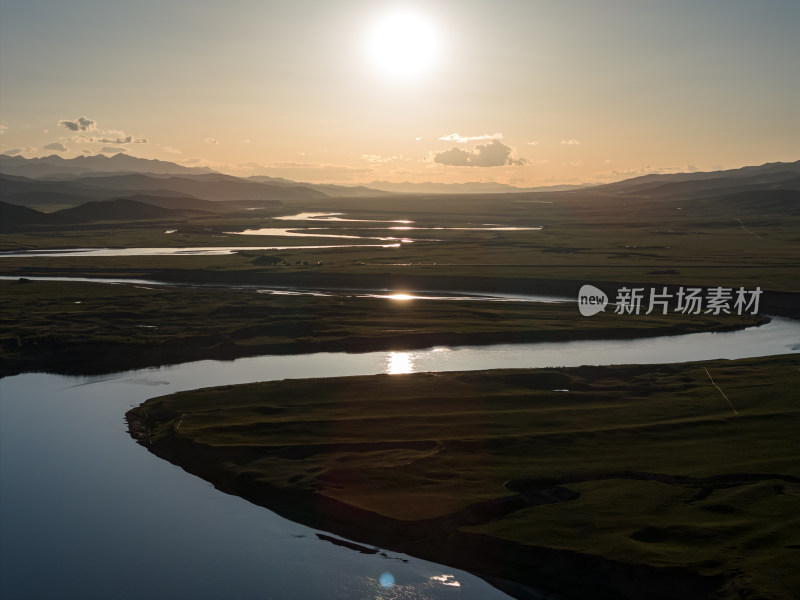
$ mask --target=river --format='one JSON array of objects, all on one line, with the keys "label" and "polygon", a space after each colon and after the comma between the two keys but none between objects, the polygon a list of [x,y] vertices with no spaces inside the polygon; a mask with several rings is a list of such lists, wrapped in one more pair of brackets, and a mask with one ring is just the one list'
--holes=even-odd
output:
[{"label": "river", "polygon": [[[509,597],[475,576],[440,565],[392,553],[364,554],[319,538],[316,531],[278,517],[271,512],[215,490],[211,485],[150,454],[127,435],[123,414],[149,397],[200,387],[274,379],[423,371],[641,362],[666,362],[800,352],[800,322],[775,318],[770,324],[737,332],[696,334],[620,342],[576,342],[433,349],[405,352],[335,353],[289,356],[266,356],[229,361],[205,361],[92,377],[73,377],[33,373],[0,379],[0,596],[5,599],[208,599],[432,599],[492,600]],[[396,584],[385,589],[380,582],[387,582],[390,574]]]},{"label": "river", "polygon": [[291,286],[280,286],[266,287],[262,285],[250,284],[203,283],[189,282],[171,282],[147,279],[56,276],[0,276],[0,281],[17,281],[21,279],[36,281],[97,283],[111,285],[122,285],[160,287],[179,287],[222,288],[228,290],[250,291],[270,295],[283,295],[329,297],[347,297],[391,299],[401,301],[421,299],[444,301],[515,302],[555,303],[575,301],[571,298],[548,295],[495,292],[491,295],[473,292],[454,292],[431,290],[422,290],[406,293],[395,292],[385,289],[379,290],[363,288],[303,288]]},{"label": "river", "polygon": [[[367,248],[395,248],[418,241],[407,237],[343,234],[336,233],[334,228],[298,226],[293,228],[267,228],[249,229],[237,232],[225,232],[230,236],[264,236],[274,238],[291,237],[322,238],[391,242],[382,244],[365,243],[357,244],[282,246],[277,245],[180,247],[108,248],[63,248],[8,251],[0,251],[0,258],[65,257],[169,256],[225,255],[244,251],[273,250],[277,251],[360,247]],[[395,233],[399,231],[481,231],[485,232],[538,231],[542,227],[525,227],[496,224],[479,224],[475,226],[453,227],[422,227],[411,225],[414,221],[400,220],[383,221],[343,218],[340,213],[312,213],[308,212],[279,217],[275,220],[323,223],[327,221],[334,222],[377,223],[398,223],[403,225],[389,225],[369,228]],[[171,235],[180,230],[166,230],[164,234]],[[440,241],[430,238],[421,238],[427,241]]]}]

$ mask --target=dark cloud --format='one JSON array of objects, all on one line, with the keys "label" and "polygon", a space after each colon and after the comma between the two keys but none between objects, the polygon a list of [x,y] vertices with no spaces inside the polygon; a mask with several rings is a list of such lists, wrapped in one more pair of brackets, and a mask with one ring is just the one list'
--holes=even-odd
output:
[{"label": "dark cloud", "polygon": [[32,154],[37,152],[37,149],[33,147],[26,147],[22,148],[15,148],[7,150],[1,153],[4,155],[11,156],[20,156],[24,154]]},{"label": "dark cloud", "polygon": [[76,132],[82,132],[91,131],[96,133],[99,137],[89,137],[83,134],[73,138],[73,141],[84,143],[115,144],[145,144],[150,142],[145,138],[138,138],[126,134],[121,130],[98,129],[96,121],[85,117],[80,117],[74,120],[59,120],[58,124],[71,131]]},{"label": "dark cloud", "polygon": [[117,144],[146,144],[150,142],[145,138],[135,138],[131,135],[127,135],[122,132],[101,132],[99,133],[106,133],[101,137],[87,136],[83,135],[73,138],[73,141],[84,143]]},{"label": "dark cloud", "polygon": [[96,129],[96,121],[82,116],[74,120],[59,120],[58,124],[72,131],[88,131]]},{"label": "dark cloud", "polygon": [[106,147],[101,148],[100,153],[107,154],[111,154],[122,153],[126,152],[126,148],[116,147],[112,147],[106,146]]},{"label": "dark cloud", "polygon": [[455,147],[450,150],[437,153],[434,156],[434,162],[450,166],[470,166],[472,157],[472,153]]},{"label": "dark cloud", "polygon": [[65,152],[69,149],[60,142],[54,142],[43,146],[43,150],[52,150],[60,152]]},{"label": "dark cloud", "polygon": [[450,166],[475,166],[479,167],[518,166],[526,164],[525,159],[517,159],[511,158],[512,149],[495,138],[491,143],[483,145],[477,145],[473,151],[468,151],[455,148],[434,154],[433,160],[437,163]]}]

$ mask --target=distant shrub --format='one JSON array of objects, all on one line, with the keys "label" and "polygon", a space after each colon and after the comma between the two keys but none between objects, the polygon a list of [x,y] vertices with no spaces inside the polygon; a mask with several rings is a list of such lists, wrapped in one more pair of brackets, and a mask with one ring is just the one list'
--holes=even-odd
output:
[{"label": "distant shrub", "polygon": [[283,260],[282,257],[277,256],[273,255],[262,255],[255,258],[252,262],[252,264],[260,266],[273,266],[279,263]]}]

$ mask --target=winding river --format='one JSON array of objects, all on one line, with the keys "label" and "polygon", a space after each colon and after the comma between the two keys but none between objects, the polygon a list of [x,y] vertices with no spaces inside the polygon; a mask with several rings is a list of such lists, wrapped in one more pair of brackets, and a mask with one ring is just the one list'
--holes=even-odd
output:
[{"label": "winding river", "polygon": [[281,518],[264,509],[218,491],[205,482],[148,453],[127,435],[123,414],[149,397],[207,386],[276,379],[422,371],[682,361],[800,352],[800,321],[777,318],[767,325],[729,333],[707,333],[619,342],[578,342],[433,349],[405,352],[335,353],[247,358],[229,362],[205,361],[92,377],[70,377],[32,372],[0,380],[0,597],[7,600],[27,598],[48,599],[269,599],[498,599],[509,597],[477,577],[451,568],[389,552],[363,553],[318,537],[319,532]]},{"label": "winding river", "polygon": [[[0,258],[65,257],[167,256],[225,255],[243,251],[266,250],[302,250],[358,247],[385,248],[395,248],[418,241],[407,237],[343,234],[336,233],[334,228],[299,226],[291,228],[267,228],[249,229],[237,232],[225,232],[230,236],[262,236],[276,238],[290,238],[294,237],[357,240],[368,242],[380,241],[385,243],[376,243],[283,246],[277,245],[178,247],[109,248],[73,248],[0,251]],[[387,225],[370,227],[368,231],[381,230],[396,234],[401,231],[480,231],[484,232],[513,231],[539,231],[542,227],[525,227],[496,224],[478,224],[474,226],[450,227],[424,227],[413,225],[413,221],[401,220],[375,220],[355,219],[340,217],[341,213],[314,213],[309,212],[276,217],[275,220],[318,223],[331,222],[382,223]],[[179,230],[166,230],[164,234],[171,235]],[[427,241],[439,241],[431,238],[421,238]]]},{"label": "winding river", "polygon": [[[450,292],[431,290],[422,290],[406,293],[393,292],[386,289],[381,290],[362,288],[303,288],[288,286],[278,286],[268,287],[252,284],[216,284],[185,282],[171,282],[147,279],[127,278],[74,277],[70,276],[26,276],[22,279],[33,281],[67,282],[68,281],[114,285],[125,285],[149,287],[183,287],[222,288],[229,290],[253,291],[268,295],[292,295],[301,296],[378,298],[398,300],[417,300],[503,302],[533,302],[542,303],[575,302],[570,298],[547,295],[508,293],[496,292],[491,295],[473,292]],[[0,281],[16,281],[22,278],[18,276],[0,276]]]}]

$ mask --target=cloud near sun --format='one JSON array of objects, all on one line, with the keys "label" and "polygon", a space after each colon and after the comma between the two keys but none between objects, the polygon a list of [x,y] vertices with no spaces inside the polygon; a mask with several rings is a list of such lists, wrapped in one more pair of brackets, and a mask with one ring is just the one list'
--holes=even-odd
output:
[{"label": "cloud near sun", "polygon": [[497,139],[493,139],[490,143],[476,146],[474,150],[470,151],[454,147],[451,149],[433,154],[433,162],[444,165],[453,166],[492,167],[505,166],[520,166],[528,163],[524,158],[516,159],[511,157],[512,149],[501,142]]},{"label": "cloud near sun", "polygon": [[[58,125],[72,132],[95,132],[101,137],[89,136],[81,133],[76,137],[71,138],[74,142],[83,143],[108,144],[145,144],[149,143],[148,139],[135,137],[118,130],[105,130],[99,129],[95,120],[82,116],[72,120],[62,119],[58,121]],[[50,144],[44,149],[54,149],[66,152],[66,148],[62,149],[51,147],[55,144]]]},{"label": "cloud near sun", "polygon": [[63,119],[58,121],[58,124],[71,131],[90,131],[96,129],[96,121],[82,116],[74,120],[67,120]]},{"label": "cloud near sun", "polygon": [[462,136],[457,133],[453,133],[440,137],[439,140],[444,141],[449,141],[461,143],[466,143],[472,141],[477,141],[501,139],[504,137],[501,133],[487,134],[476,136]]}]

